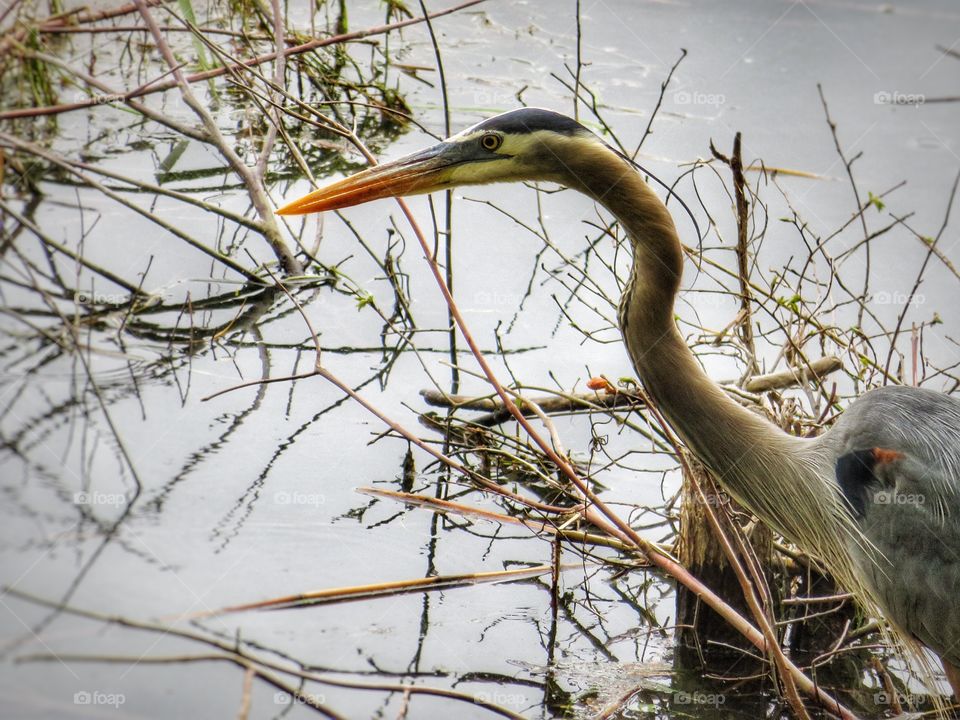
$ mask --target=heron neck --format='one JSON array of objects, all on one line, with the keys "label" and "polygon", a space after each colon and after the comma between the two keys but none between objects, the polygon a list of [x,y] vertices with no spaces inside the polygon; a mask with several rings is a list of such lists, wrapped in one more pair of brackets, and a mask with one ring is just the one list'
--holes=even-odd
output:
[{"label": "heron neck", "polygon": [[633,270],[620,304],[619,321],[630,358],[648,394],[690,450],[715,473],[726,488],[749,508],[798,541],[789,521],[783,522],[784,497],[770,491],[777,480],[796,479],[787,493],[826,493],[821,479],[811,466],[809,442],[788,435],[768,421],[735,402],[707,376],[677,330],[674,315],[674,301],[680,285],[683,263],[682,250],[670,212],[639,175],[612,151],[599,161],[607,164],[603,172],[597,172],[598,157],[589,158],[593,171],[580,173],[579,188],[609,209],[618,219],[633,243]]},{"label": "heron neck", "polygon": [[677,330],[673,308],[682,273],[683,254],[673,221],[665,206],[631,166],[607,148],[581,153],[570,163],[565,183],[593,197],[615,214],[633,244],[633,268],[620,305],[619,319],[627,350],[645,389],[688,448],[710,469],[727,491],[756,515],[808,552],[818,555],[844,586],[867,598],[870,593],[860,580],[850,553],[853,546],[873,552],[844,506],[834,479],[830,433],[812,440],[791,437],[768,421],[736,403],[707,376]]}]

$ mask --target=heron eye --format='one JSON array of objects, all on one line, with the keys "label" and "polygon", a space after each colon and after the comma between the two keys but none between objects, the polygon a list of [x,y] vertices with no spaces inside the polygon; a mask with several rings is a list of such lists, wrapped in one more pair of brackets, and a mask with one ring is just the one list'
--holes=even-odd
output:
[{"label": "heron eye", "polygon": [[480,143],[483,148],[489,151],[495,151],[502,145],[502,137],[493,133],[481,136]]}]

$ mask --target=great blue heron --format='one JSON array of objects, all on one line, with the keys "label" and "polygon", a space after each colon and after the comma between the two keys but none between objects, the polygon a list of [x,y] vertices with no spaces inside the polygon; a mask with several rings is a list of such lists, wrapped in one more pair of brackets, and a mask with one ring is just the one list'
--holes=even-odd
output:
[{"label": "great blue heron", "polygon": [[794,543],[820,559],[845,587],[880,605],[889,620],[906,637],[918,640],[940,655],[950,684],[960,699],[960,401],[940,393],[911,387],[887,387],[870,391],[853,403],[829,431],[813,439],[793,437],[735,402],[706,376],[675,325],[673,308],[682,273],[682,248],[670,213],[630,161],[576,121],[550,110],[523,108],[490,118],[428,149],[339,180],[281,208],[278,214],[291,215],[338,209],[381,198],[425,193],[457,186],[512,181],[549,181],[580,191],[609,209],[626,231],[632,243],[634,264],[619,306],[618,319],[627,350],[642,383],[675,430],[733,497]]}]

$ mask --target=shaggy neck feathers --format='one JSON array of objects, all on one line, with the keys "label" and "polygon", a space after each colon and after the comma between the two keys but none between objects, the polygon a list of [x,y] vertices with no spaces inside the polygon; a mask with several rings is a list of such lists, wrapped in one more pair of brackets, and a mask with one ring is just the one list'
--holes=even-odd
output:
[{"label": "shaggy neck feathers", "polygon": [[676,328],[673,309],[682,274],[682,250],[670,212],[632,166],[598,140],[574,139],[578,146],[574,162],[566,161],[563,183],[590,196],[614,214],[632,242],[633,268],[621,301],[619,319],[627,350],[645,389],[690,450],[711,469],[724,488],[751,511],[808,552],[816,552],[848,589],[864,591],[853,570],[848,547],[837,541],[845,535],[858,545],[865,541],[845,509],[820,441],[791,437],[765,419],[738,404],[708,378]]}]

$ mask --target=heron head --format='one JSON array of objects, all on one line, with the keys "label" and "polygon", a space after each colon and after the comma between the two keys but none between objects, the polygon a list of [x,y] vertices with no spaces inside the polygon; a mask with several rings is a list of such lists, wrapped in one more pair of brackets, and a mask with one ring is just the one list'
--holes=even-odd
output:
[{"label": "heron head", "polygon": [[295,215],[343,208],[382,198],[423,194],[459,186],[511,181],[541,180],[576,186],[578,158],[588,155],[593,148],[606,147],[594,134],[574,120],[556,112],[535,108],[522,108],[487,119],[438,144],[394,161],[375,166],[316,190],[280,208],[277,213],[281,215]]}]

